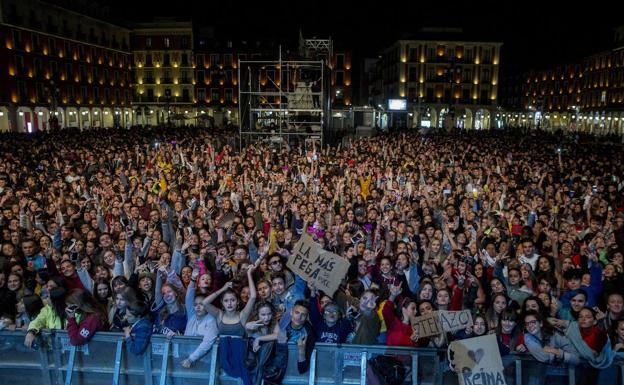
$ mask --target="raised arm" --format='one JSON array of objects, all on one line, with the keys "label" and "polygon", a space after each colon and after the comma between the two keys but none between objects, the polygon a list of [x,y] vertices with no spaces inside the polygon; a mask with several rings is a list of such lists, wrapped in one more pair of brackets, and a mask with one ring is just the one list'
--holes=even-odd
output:
[{"label": "raised arm", "polygon": [[245,323],[251,314],[253,310],[256,298],[257,297],[257,293],[253,277],[253,272],[255,269],[255,265],[250,265],[247,270],[247,274],[249,290],[249,299],[247,303],[241,313],[241,323]]}]

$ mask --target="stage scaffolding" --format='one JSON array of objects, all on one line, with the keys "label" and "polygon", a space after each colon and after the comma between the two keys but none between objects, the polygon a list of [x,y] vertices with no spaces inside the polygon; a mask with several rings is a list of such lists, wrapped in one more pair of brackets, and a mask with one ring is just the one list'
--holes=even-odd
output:
[{"label": "stage scaffolding", "polygon": [[326,103],[326,63],[322,60],[283,60],[280,49],[279,59],[275,61],[239,61],[238,69],[239,89],[239,114],[240,124],[239,133],[241,146],[259,140],[265,141],[277,147],[288,145],[303,141],[308,144],[312,141],[322,145],[328,114]]}]

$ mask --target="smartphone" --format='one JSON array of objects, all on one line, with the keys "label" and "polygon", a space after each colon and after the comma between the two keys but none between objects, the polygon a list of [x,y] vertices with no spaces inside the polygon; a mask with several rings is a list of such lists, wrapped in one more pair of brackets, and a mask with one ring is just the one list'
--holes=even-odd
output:
[{"label": "smartphone", "polygon": [[363,237],[361,233],[360,235],[359,233],[355,235],[351,238],[352,243],[355,244],[356,244],[362,241]]},{"label": "smartphone", "polygon": [[597,190],[597,185],[593,185],[592,187],[592,191],[593,193],[597,193],[598,189]]},{"label": "smartphone", "polygon": [[445,188],[443,191],[443,194],[448,195],[452,192],[451,191],[449,188]]}]

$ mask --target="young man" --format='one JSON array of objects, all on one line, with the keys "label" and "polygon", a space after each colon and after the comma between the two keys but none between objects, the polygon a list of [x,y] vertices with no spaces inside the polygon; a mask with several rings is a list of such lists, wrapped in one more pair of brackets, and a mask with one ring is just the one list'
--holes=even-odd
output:
[{"label": "young man", "polygon": [[278,343],[292,342],[297,344],[297,350],[298,354],[297,361],[298,373],[303,374],[309,370],[310,362],[310,358],[315,345],[316,337],[312,325],[308,322],[309,312],[306,300],[298,300],[294,305],[290,317],[286,314],[280,319],[280,331],[278,337]]}]

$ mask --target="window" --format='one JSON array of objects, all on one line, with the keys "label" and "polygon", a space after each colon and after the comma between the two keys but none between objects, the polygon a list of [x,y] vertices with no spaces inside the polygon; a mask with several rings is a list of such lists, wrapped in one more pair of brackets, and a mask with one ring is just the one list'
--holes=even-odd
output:
[{"label": "window", "polygon": [[164,46],[167,48],[171,47],[170,46],[170,39],[167,37],[165,37],[164,40]]},{"label": "window", "polygon": [[203,84],[205,81],[205,72],[202,70],[198,71],[197,72],[197,83],[199,84]]},{"label": "window", "polygon": [[435,75],[435,70],[432,66],[428,66],[427,70],[427,74],[426,79],[427,81],[434,80],[436,76]]},{"label": "window", "polygon": [[232,82],[232,71],[230,70],[226,70],[225,73],[225,80],[226,84],[231,84]]},{"label": "window", "polygon": [[473,61],[474,57],[473,53],[473,49],[471,48],[466,48],[465,51],[465,55],[466,61],[471,62]]},{"label": "window", "polygon": [[185,102],[189,102],[190,100],[190,94],[188,89],[187,88],[183,89],[182,98],[182,100]]},{"label": "window", "polygon": [[58,63],[55,61],[51,61],[50,63],[51,77],[53,78],[57,78],[58,76]]},{"label": "window", "polygon": [[81,99],[83,103],[87,103],[88,101],[88,93],[87,88],[86,86],[82,86],[81,89]]},{"label": "window", "polygon": [[211,66],[219,66],[219,55],[217,54],[211,54],[210,57],[210,62]]},{"label": "window", "polygon": [[34,75],[35,77],[43,75],[41,59],[37,58],[35,58],[34,61]]},{"label": "window", "polygon": [[489,82],[490,80],[490,70],[486,68],[484,68],[482,72],[482,82]]},{"label": "window", "polygon": [[56,53],[56,40],[53,38],[49,38],[48,43],[49,47],[49,51],[52,55],[52,53]]},{"label": "window", "polygon": [[36,97],[38,102],[43,102],[45,99],[45,94],[44,90],[43,83],[36,83]]},{"label": "window", "polygon": [[409,82],[413,82],[417,81],[417,74],[416,67],[409,67],[408,74],[408,80]]},{"label": "window", "polygon": [[211,100],[215,102],[219,102],[220,100],[220,90],[217,88],[212,88],[211,91]]},{"label": "window", "polygon": [[73,71],[72,64],[70,63],[66,63],[66,80],[72,80],[68,78],[74,77],[73,76]]},{"label": "window", "polygon": [[67,90],[68,92],[69,99],[73,102],[75,99],[75,90],[73,85],[69,85]]},{"label": "window", "polygon": [[21,32],[17,30],[13,30],[12,33],[13,41],[13,45],[14,49],[20,49],[21,47]]},{"label": "window", "polygon": [[409,51],[409,60],[410,62],[414,62],[418,61],[417,54],[417,49],[415,48],[410,48]]},{"label": "window", "polygon": [[170,56],[169,54],[164,54],[163,57],[163,66],[169,66],[171,65],[171,61]]},{"label": "window", "polygon": [[110,90],[109,88],[105,88],[105,92],[104,93],[105,97],[105,101],[108,103],[110,103]]},{"label": "window", "polygon": [[483,62],[487,63],[491,62],[491,50],[488,48],[484,48],[483,51]]},{"label": "window", "polygon": [[233,96],[233,90],[230,88],[226,89],[225,90],[225,101],[228,102],[232,102]]},{"label": "window", "polygon": [[27,91],[25,82],[17,80],[17,93],[18,101],[21,102],[25,102],[27,97]]},{"label": "window", "polygon": [[181,65],[184,66],[188,66],[189,62],[188,61],[188,54],[184,53],[181,56]]},{"label": "window", "polygon": [[206,92],[205,88],[198,88],[198,101],[200,102],[204,102],[206,99]]},{"label": "window", "polygon": [[224,62],[225,66],[232,66],[233,56],[232,54],[225,54],[224,57]]},{"label": "window", "polygon": [[337,54],[336,57],[336,68],[344,68],[344,54]]},{"label": "window", "polygon": [[196,56],[196,63],[198,67],[204,67],[204,55],[202,54],[200,54]]},{"label": "window", "polygon": [[153,64],[152,59],[152,55],[150,54],[146,54],[145,63],[146,66],[152,66]]},{"label": "window", "polygon": [[188,37],[184,36],[181,39],[181,47],[184,48],[188,48],[188,43],[189,41]]},{"label": "window", "polygon": [[152,42],[151,37],[146,37],[146,41],[145,41],[147,49],[148,47],[149,49],[152,45]]},{"label": "window", "polygon": [[119,89],[115,89],[115,103],[119,103],[121,102],[120,91]]},{"label": "window", "polygon": [[335,82],[336,86],[340,86],[343,85],[344,81],[344,72],[342,71],[336,71],[335,80]]},{"label": "window", "polygon": [[98,87],[94,87],[93,90],[94,97],[94,101],[97,103],[100,102],[99,88]]}]

